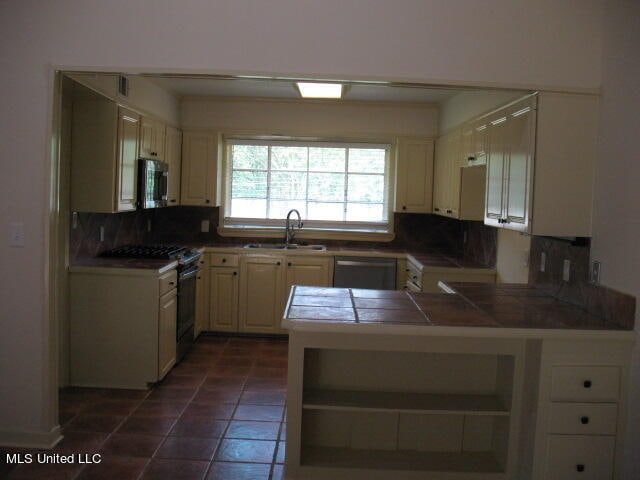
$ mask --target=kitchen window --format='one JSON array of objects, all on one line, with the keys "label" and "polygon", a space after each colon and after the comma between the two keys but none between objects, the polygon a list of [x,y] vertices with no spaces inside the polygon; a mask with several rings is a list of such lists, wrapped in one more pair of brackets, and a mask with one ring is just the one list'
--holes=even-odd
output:
[{"label": "kitchen window", "polygon": [[232,139],[226,141],[226,155],[224,219],[224,227],[265,228],[283,227],[288,210],[297,209],[303,218],[305,229],[344,230],[378,232],[388,232],[390,228],[389,195],[390,173],[390,144],[352,143],[242,139]]}]

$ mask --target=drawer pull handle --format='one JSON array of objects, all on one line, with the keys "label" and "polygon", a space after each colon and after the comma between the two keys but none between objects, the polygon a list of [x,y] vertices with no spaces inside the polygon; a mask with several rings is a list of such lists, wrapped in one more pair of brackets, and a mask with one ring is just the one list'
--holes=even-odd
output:
[{"label": "drawer pull handle", "polygon": [[591,388],[592,384],[593,383],[589,380],[585,380],[583,383],[584,388],[588,389]]},{"label": "drawer pull handle", "polygon": [[587,416],[582,416],[580,419],[581,423],[584,425],[588,424],[589,422],[589,417]]},{"label": "drawer pull handle", "polygon": [[237,274],[236,270],[235,272],[234,270],[233,275],[236,276]]},{"label": "drawer pull handle", "polygon": [[583,464],[577,464],[576,466],[576,470],[579,472],[584,472],[585,470],[585,465]]},{"label": "drawer pull handle", "polygon": [[292,262],[288,262],[287,266],[288,265],[290,267],[293,265]]},{"label": "drawer pull handle", "polygon": [[175,286],[175,282],[169,282],[169,285],[173,286],[174,284]]},{"label": "drawer pull handle", "polygon": [[222,258],[222,263],[225,263],[226,262],[226,258]]}]

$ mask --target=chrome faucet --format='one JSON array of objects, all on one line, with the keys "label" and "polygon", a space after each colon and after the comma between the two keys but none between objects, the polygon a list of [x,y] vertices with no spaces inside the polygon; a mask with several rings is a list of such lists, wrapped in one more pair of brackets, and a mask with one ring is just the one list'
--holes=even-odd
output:
[{"label": "chrome faucet", "polygon": [[291,225],[291,216],[294,212],[298,217],[297,222],[297,228],[301,229],[303,225],[300,213],[297,209],[291,209],[288,213],[286,218],[285,235],[285,249],[289,246],[294,239],[295,235],[294,226]]}]

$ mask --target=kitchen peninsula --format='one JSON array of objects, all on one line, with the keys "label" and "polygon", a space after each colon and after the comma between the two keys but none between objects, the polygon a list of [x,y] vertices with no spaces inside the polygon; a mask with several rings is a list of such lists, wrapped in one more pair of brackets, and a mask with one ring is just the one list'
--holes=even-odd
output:
[{"label": "kitchen peninsula", "polygon": [[624,324],[594,316],[577,307],[561,302],[533,287],[522,285],[452,284],[446,287],[453,294],[440,294],[296,286],[292,289],[282,323],[291,336],[289,346],[287,478],[412,479],[533,479],[614,478],[619,465],[626,407],[628,367],[635,334]]}]

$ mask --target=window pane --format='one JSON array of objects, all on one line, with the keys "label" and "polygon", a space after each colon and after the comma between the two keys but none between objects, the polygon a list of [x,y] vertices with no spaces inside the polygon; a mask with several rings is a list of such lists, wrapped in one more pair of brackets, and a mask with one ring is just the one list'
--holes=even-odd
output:
[{"label": "window pane", "polygon": [[268,146],[237,145],[232,146],[233,169],[259,169],[266,170],[268,162]]},{"label": "window pane", "polygon": [[349,172],[368,173],[384,173],[385,165],[385,150],[380,149],[349,148]]},{"label": "window pane", "polygon": [[331,203],[309,202],[308,207],[308,220],[322,220],[343,221],[344,203]]},{"label": "window pane", "polygon": [[266,199],[232,199],[231,204],[231,217],[257,218],[266,218],[266,206],[267,204]]},{"label": "window pane", "polygon": [[309,148],[309,171],[328,172],[345,172],[345,155],[346,149],[342,148],[325,148]]},{"label": "window pane", "polygon": [[234,171],[232,177],[232,198],[266,198],[267,192],[267,172],[239,171]]},{"label": "window pane", "polygon": [[309,200],[330,201],[344,201],[344,189],[345,175],[343,174],[327,173],[309,173]]},{"label": "window pane", "polygon": [[307,178],[307,174],[302,172],[274,172],[271,174],[270,197],[272,199],[306,199]]},{"label": "window pane", "polygon": [[347,221],[387,221],[384,217],[382,204],[347,204]]},{"label": "window pane", "polygon": [[[305,201],[272,200],[269,204],[269,218],[274,219],[285,219],[288,213],[292,209],[297,209],[304,220],[307,218],[305,205]],[[297,216],[293,214],[291,215],[292,220],[297,220]]]},{"label": "window pane", "polygon": [[348,193],[347,197],[348,201],[354,201],[373,202],[380,203],[384,201],[384,176],[380,175],[348,175]]},{"label": "window pane", "polygon": [[273,146],[271,152],[271,166],[272,170],[307,170],[307,147],[299,147]]}]

